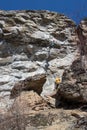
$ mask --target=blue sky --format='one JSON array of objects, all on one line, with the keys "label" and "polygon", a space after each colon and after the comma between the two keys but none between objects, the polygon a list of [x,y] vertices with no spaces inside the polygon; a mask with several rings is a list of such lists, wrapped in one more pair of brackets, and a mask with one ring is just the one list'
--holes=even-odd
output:
[{"label": "blue sky", "polygon": [[47,10],[54,11],[65,14],[67,16],[71,18],[78,24],[82,18],[86,17],[87,15],[87,0],[1,0],[0,3],[0,9],[5,10],[26,10],[24,9],[33,10]]}]

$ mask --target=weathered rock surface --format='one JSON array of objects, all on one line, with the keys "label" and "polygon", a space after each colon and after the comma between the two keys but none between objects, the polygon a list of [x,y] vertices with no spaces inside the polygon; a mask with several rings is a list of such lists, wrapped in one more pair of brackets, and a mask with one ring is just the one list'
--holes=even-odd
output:
[{"label": "weathered rock surface", "polygon": [[21,92],[20,96],[17,97],[11,108],[11,110],[17,113],[18,111],[22,114],[29,114],[31,110],[32,111],[33,110],[34,111],[45,110],[50,108],[48,104],[47,104],[45,100],[44,102],[44,99],[35,92],[33,91],[27,91],[25,92]]},{"label": "weathered rock surface", "polygon": [[[25,81],[28,77],[31,77],[35,75],[46,74],[46,70],[47,60],[48,59],[49,69],[49,73],[47,77],[47,82],[51,82],[50,81],[54,82],[56,76],[62,77],[63,72],[66,67],[70,66],[78,53],[77,42],[76,44],[75,38],[77,37],[75,32],[75,28],[76,26],[73,21],[72,21],[64,15],[53,12],[45,11],[0,11],[0,95],[2,96],[6,96],[6,93],[11,91],[11,90],[15,85],[16,84],[21,81]],[[52,93],[52,92],[55,87],[55,85],[50,85],[50,88],[48,83],[45,84],[43,90],[43,95],[47,93]],[[50,55],[48,58],[48,53],[48,51]],[[53,44],[54,43],[53,47],[51,44]]]},{"label": "weathered rock surface", "polygon": [[86,73],[84,68],[82,68],[80,59],[79,59],[75,61],[74,61],[70,69],[64,71],[62,82],[59,86],[58,93],[62,97],[65,99],[67,99],[69,101],[79,102],[86,103],[87,101],[87,95],[86,97],[87,93],[87,73]]},{"label": "weathered rock surface", "polygon": [[67,101],[71,101],[78,102],[87,103],[87,39],[86,35],[87,31],[87,20],[82,20],[80,24],[77,29],[77,32],[79,40],[78,43],[79,43],[78,47],[80,52],[80,56],[75,60],[73,62],[69,69],[66,69],[63,74],[62,82],[59,86],[58,95],[62,95],[60,96],[63,97],[63,98],[69,100]]},{"label": "weathered rock surface", "polygon": [[[4,113],[4,112],[8,111],[11,107],[14,102],[16,107],[16,102],[20,107],[20,111],[22,106],[28,109],[26,110],[35,108],[38,111],[42,109],[49,108],[48,103],[55,107],[56,103],[62,97],[65,101],[87,103],[87,63],[87,19],[83,20],[77,28],[74,22],[65,16],[54,12],[46,11],[29,11],[31,10],[23,11],[0,11],[0,112]],[[45,120],[45,123],[41,119],[41,124],[45,124],[44,129],[56,129],[57,127],[54,123],[52,127],[48,127],[46,126],[51,124],[47,121],[50,117],[46,116],[40,116],[40,118],[37,118],[37,114],[34,118],[29,117],[32,119],[30,123],[35,119],[38,120],[42,118]],[[61,83],[58,87],[58,89],[55,94],[55,78],[58,77],[61,79]],[[59,128],[66,130],[70,129],[71,130],[72,126],[68,126],[65,124],[70,122],[64,121],[65,128],[63,128],[61,123],[61,118],[58,125],[60,124]],[[52,97],[48,99],[53,101],[45,102],[40,96],[40,94],[46,100],[44,97],[53,95],[53,92],[55,98]],[[10,95],[17,98],[11,99],[10,100]],[[53,120],[55,114],[51,116]],[[20,98],[22,98],[22,102],[19,101]],[[48,116],[49,114],[49,110],[47,110]],[[21,92],[19,96],[18,95],[21,89]],[[73,122],[71,118],[71,124]],[[73,130],[77,129],[73,127]],[[34,92],[30,91],[33,90]],[[28,105],[29,102],[29,107]],[[52,124],[52,119],[51,123]],[[36,130],[35,126],[34,127]]]},{"label": "weathered rock surface", "polygon": [[46,81],[46,75],[42,74],[36,74],[34,77],[34,75],[31,77],[26,78],[26,79],[19,82],[15,84],[11,91],[11,97],[14,97],[18,95],[16,94],[20,94],[23,90],[29,90],[27,91],[32,90],[33,90],[39,94],[41,94],[43,85]]},{"label": "weathered rock surface", "polygon": [[[20,115],[15,115],[18,113],[11,113],[14,115],[8,114],[10,115],[5,115],[4,119],[3,117],[2,119],[3,123],[0,125],[0,129],[6,130],[12,128],[14,130],[16,130],[20,128],[22,130],[51,130],[55,130],[59,129],[66,130],[86,130],[87,126],[87,113],[82,113],[81,111],[75,110],[62,110],[57,109],[57,110],[53,111],[55,110],[49,110],[51,111],[46,110],[35,111],[30,112],[30,113],[29,115],[25,114],[27,115],[21,115],[21,113],[18,114]],[[6,122],[6,118],[8,119]],[[29,111],[27,111],[28,113],[29,113]]]},{"label": "weathered rock surface", "polygon": [[84,21],[83,19],[77,29],[77,32],[79,40],[79,45],[81,56],[81,58],[82,64],[85,69],[86,72],[87,70],[87,19],[84,19]]}]

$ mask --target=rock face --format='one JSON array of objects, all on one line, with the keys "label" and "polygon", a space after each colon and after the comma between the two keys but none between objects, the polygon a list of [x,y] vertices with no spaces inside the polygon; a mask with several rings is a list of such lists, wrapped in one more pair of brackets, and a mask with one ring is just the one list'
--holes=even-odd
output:
[{"label": "rock face", "polygon": [[[62,97],[65,101],[87,103],[87,45],[87,19],[83,20],[77,28],[74,22],[65,16],[61,14],[55,12],[45,11],[32,11],[28,10],[24,11],[0,11],[0,112],[4,113],[5,112],[12,108],[12,105],[16,106],[16,102],[20,107],[21,112],[21,106],[25,105],[25,109],[31,108],[31,111],[34,107],[36,111],[37,110],[41,110],[41,108],[49,108],[48,105],[49,104],[54,107],[56,102]],[[58,86],[58,90],[55,91],[56,87],[55,82],[56,77],[60,78],[61,82]],[[43,101],[47,95],[49,101],[51,99],[52,102],[48,101],[50,102]],[[20,103],[20,97],[23,100]],[[47,119],[45,122],[47,126]],[[9,98],[11,97],[14,98],[14,99]],[[68,126],[65,128],[68,129]],[[57,128],[55,125],[55,129]],[[41,123],[42,124],[43,120]],[[51,123],[52,125],[52,120]]]},{"label": "rock face", "polygon": [[85,69],[86,72],[87,70],[87,19],[84,19],[84,21],[83,19],[77,29],[77,32],[79,40],[79,45],[81,56],[81,58],[82,64]]},{"label": "rock face", "polygon": [[78,59],[77,61],[74,61],[70,69],[64,71],[62,83],[59,85],[58,95],[61,95],[63,98],[68,100],[69,101],[79,102],[86,103],[87,101],[87,95],[86,97],[87,93],[87,73],[86,73],[84,68],[82,68],[81,63],[82,62]]},{"label": "rock face", "polygon": [[[36,75],[46,75],[48,72],[47,79],[48,79],[43,89],[43,95],[47,93],[51,93],[53,90],[55,86],[54,82],[55,76],[63,77],[62,76],[63,72],[65,68],[71,65],[74,59],[78,55],[78,51],[77,44],[75,40],[76,36],[75,30],[75,26],[76,26],[73,21],[61,14],[55,13],[56,12],[42,11],[0,11],[0,95],[3,96],[9,95],[12,88],[14,88],[15,84],[19,83],[20,85],[20,81],[24,81],[28,79],[26,78],[32,77]],[[47,64],[49,65],[48,68],[49,70],[46,74]],[[50,81],[51,81],[53,85],[50,85],[50,88],[49,85]]]},{"label": "rock face", "polygon": [[62,95],[60,96],[62,97],[68,100],[68,101],[72,101],[77,102],[87,103],[87,33],[86,35],[87,31],[87,21],[86,19],[82,21],[81,22],[77,29],[77,33],[79,41],[78,42],[78,47],[80,51],[80,57],[79,55],[78,59],[74,60],[74,61],[70,67],[70,68],[64,71],[62,83],[59,86],[58,94]]}]

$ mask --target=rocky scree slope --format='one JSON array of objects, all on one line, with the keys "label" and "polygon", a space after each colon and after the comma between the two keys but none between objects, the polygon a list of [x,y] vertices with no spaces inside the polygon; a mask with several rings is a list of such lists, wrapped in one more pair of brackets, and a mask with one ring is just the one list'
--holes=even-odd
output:
[{"label": "rocky scree slope", "polygon": [[[51,104],[55,107],[61,98],[62,99],[76,102],[87,103],[87,99],[86,95],[87,91],[86,86],[87,88],[87,72],[86,74],[87,66],[87,49],[86,40],[87,22],[83,20],[77,29],[75,23],[64,15],[53,12],[45,11],[32,11],[28,10],[26,11],[0,11],[0,111],[1,113],[5,112],[11,108],[15,108],[19,103],[19,110],[25,113],[28,113],[30,109],[33,110],[49,109],[50,107],[46,102],[45,96],[50,96],[52,95],[56,98],[47,98]],[[55,78],[58,77],[62,80],[55,94],[53,94],[55,90]],[[24,107],[25,111],[20,109]]]}]

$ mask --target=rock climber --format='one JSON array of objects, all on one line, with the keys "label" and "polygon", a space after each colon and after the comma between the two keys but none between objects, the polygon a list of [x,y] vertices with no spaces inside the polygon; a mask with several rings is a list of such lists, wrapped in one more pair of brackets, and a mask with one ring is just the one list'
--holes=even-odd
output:
[{"label": "rock climber", "polygon": [[58,89],[58,87],[61,82],[61,78],[57,77],[56,76],[55,83],[55,89]]}]

